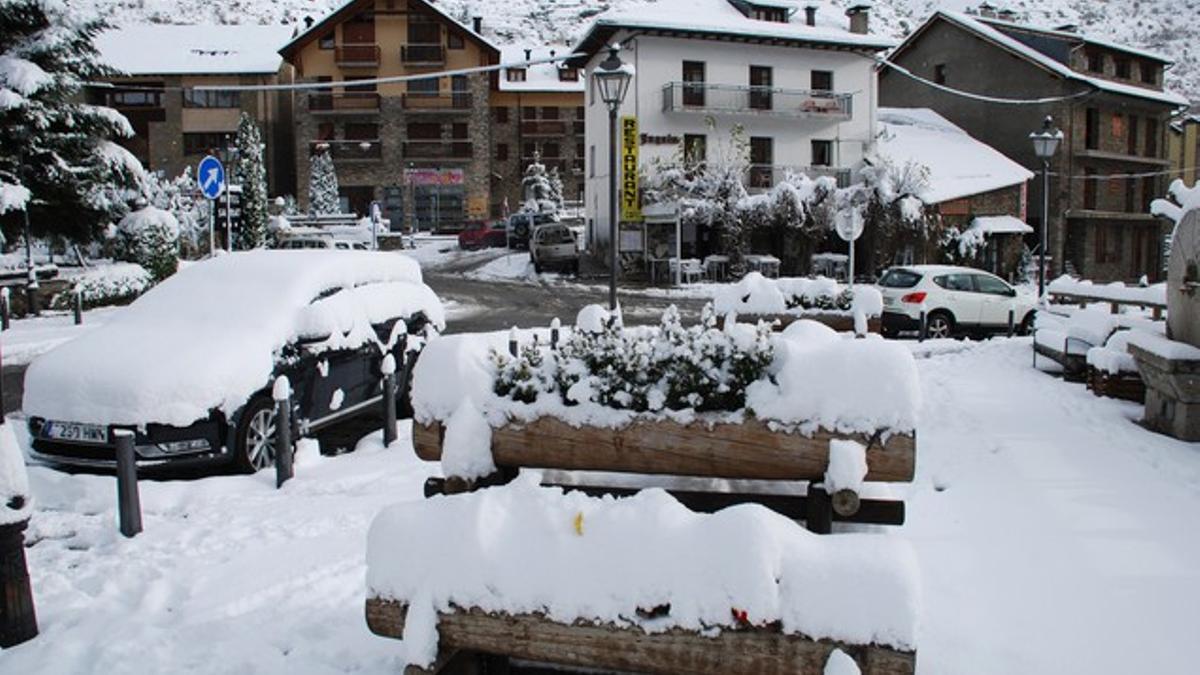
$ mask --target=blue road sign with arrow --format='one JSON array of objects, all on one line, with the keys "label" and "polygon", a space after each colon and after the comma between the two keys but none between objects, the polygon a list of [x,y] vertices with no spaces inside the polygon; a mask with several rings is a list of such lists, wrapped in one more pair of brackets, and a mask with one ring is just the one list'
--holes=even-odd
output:
[{"label": "blue road sign with arrow", "polygon": [[197,168],[197,180],[201,191],[204,197],[211,200],[217,199],[225,189],[225,170],[218,158],[210,155],[203,158]]}]

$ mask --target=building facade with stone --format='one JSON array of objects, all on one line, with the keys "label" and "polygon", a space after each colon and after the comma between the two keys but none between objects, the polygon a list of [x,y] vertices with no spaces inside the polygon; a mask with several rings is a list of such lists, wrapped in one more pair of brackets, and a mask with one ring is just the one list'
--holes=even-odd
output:
[{"label": "building facade with stone", "polygon": [[[1049,115],[1065,137],[1051,163],[1048,234],[1051,274],[1067,272],[1098,280],[1136,280],[1144,275],[1154,280],[1162,274],[1161,245],[1167,225],[1149,214],[1149,203],[1164,193],[1170,161],[1167,155],[1166,130],[1173,112],[1187,100],[1163,89],[1163,71],[1170,63],[1164,56],[1081,35],[1071,26],[1048,29],[1015,24],[995,16],[938,11],[888,57],[908,72],[884,66],[880,71],[880,101],[888,107],[928,107],[1024,167],[1037,171],[1042,167],[1029,138]],[[1030,183],[1028,221],[1040,234],[1042,194],[1040,179]],[[991,98],[1044,102],[1015,104],[972,98],[947,91],[938,86]]]},{"label": "building facade with stone", "polygon": [[292,156],[290,97],[273,91],[204,90],[200,88],[273,85],[279,82],[282,61],[275,50],[292,34],[288,26],[227,25],[207,26],[147,24],[117,28],[100,33],[95,42],[102,61],[118,72],[107,79],[112,88],[88,88],[90,102],[107,105],[121,112],[130,122],[136,135],[119,141],[149,170],[171,179],[192,168],[207,154],[220,154],[233,147],[241,114],[246,112],[258,123],[265,143],[264,157],[271,194],[294,193],[294,160]]},{"label": "building facade with stone", "polygon": [[1168,131],[1168,156],[1171,160],[1174,177],[1179,177],[1187,187],[1195,186],[1200,172],[1200,114],[1188,113],[1179,116],[1171,122]]},{"label": "building facade with stone", "polygon": [[[459,230],[466,222],[502,216],[520,207],[523,170],[537,155],[561,174],[567,198],[578,198],[573,172],[576,148],[573,120],[582,98],[577,71],[560,87],[559,70],[553,63],[501,69],[501,49],[483,36],[481,18],[465,26],[425,0],[354,0],[319,22],[309,22],[280,52],[293,70],[296,82],[328,84],[328,89],[299,91],[294,95],[296,116],[294,127],[298,197],[302,208],[308,204],[309,158],[316,152],[330,152],[335,163],[343,210],[365,216],[372,202],[378,202],[393,230]],[[555,87],[538,87],[537,82],[547,69],[553,72]],[[354,82],[395,78],[394,82]]]}]

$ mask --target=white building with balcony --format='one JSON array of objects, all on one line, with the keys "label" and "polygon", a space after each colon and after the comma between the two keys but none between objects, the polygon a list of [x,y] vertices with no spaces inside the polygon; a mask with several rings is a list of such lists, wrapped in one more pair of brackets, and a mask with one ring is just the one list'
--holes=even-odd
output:
[{"label": "white building with balcony", "polygon": [[[655,157],[669,157],[683,147],[702,156],[719,143],[727,143],[734,126],[740,126],[749,143],[751,169],[745,181],[751,189],[769,188],[789,171],[836,176],[844,182],[869,152],[874,138],[877,101],[875,55],[894,43],[868,34],[869,3],[861,3],[844,10],[827,3],[780,0],[664,0],[656,4],[601,14],[577,45],[572,65],[586,68],[589,80],[585,103],[586,153],[586,210],[590,241],[597,252],[607,251],[609,236],[609,113],[590,77],[613,43],[620,43],[620,59],[634,66],[636,73],[617,115],[637,117],[639,137],[639,163],[644,173]],[[681,237],[697,255],[705,254],[704,233],[684,231]],[[636,253],[634,239],[622,235],[622,252]]]}]

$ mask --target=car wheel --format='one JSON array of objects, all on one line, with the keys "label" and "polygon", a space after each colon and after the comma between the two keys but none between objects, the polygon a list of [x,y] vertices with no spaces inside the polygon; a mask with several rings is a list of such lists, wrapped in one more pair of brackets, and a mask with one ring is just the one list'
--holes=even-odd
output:
[{"label": "car wheel", "polygon": [[540,275],[543,271],[543,267],[540,262],[535,261],[534,264],[535,273]]},{"label": "car wheel", "polygon": [[235,447],[234,458],[237,469],[244,472],[252,473],[273,465],[274,459],[275,430],[276,416],[275,403],[268,396],[257,396],[250,401],[242,411],[235,433]]},{"label": "car wheel", "polygon": [[952,316],[948,312],[942,311],[936,311],[928,315],[926,322],[926,337],[930,339],[947,338],[951,337],[953,331],[954,323]]},{"label": "car wheel", "polygon": [[1022,320],[1017,329],[1017,334],[1023,336],[1027,336],[1032,334],[1034,329],[1035,315],[1035,311],[1029,311]]},{"label": "car wheel", "polygon": [[577,260],[571,264],[570,269],[571,274],[575,276],[579,275],[580,266],[580,262]]}]

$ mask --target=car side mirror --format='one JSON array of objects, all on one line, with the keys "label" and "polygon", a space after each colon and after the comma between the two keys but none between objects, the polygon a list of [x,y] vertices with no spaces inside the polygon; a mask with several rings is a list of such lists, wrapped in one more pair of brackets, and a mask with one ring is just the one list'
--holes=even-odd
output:
[{"label": "car side mirror", "polygon": [[1009,297],[1015,297],[1017,296],[1017,292],[1015,288],[1008,287],[1006,291],[1005,295]]}]

